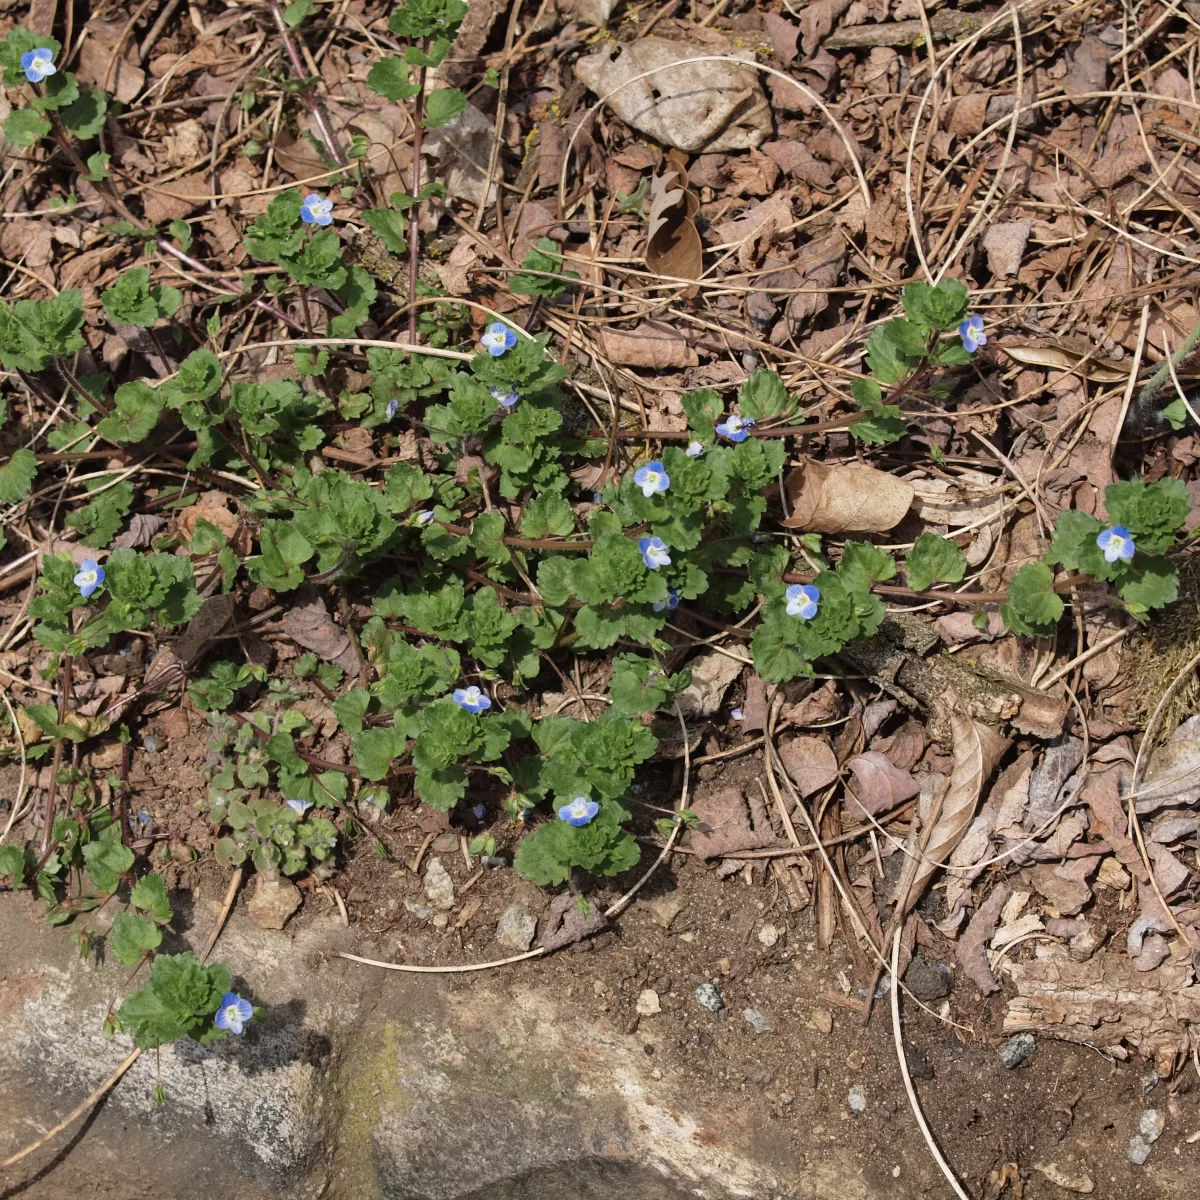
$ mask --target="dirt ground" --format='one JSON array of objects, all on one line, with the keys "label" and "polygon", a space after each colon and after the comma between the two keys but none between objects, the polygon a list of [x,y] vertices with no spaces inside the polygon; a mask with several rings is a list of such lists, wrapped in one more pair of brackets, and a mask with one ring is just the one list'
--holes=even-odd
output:
[{"label": "dirt ground", "polygon": [[[813,905],[794,913],[772,875],[719,877],[714,865],[681,852],[671,856],[611,929],[546,958],[496,969],[492,984],[535,982],[567,997],[598,1023],[637,1039],[662,1073],[684,1078],[700,1099],[736,1090],[764,1098],[799,1156],[812,1163],[847,1153],[877,1180],[892,1177],[933,1197],[950,1194],[918,1132],[898,1070],[886,995],[864,1027],[853,958],[840,934],[826,951],[818,949]],[[1149,1063],[1115,1062],[1085,1047],[1039,1038],[1034,1056],[1011,1071],[1000,1063],[1005,995],[982,998],[966,978],[955,978],[952,943],[919,950],[918,960],[954,982],[947,998],[930,1000],[931,1015],[906,996],[901,1007],[910,1066],[925,1116],[949,1162],[974,1197],[1020,1195],[1029,1200],[1052,1200],[1071,1194],[1046,1176],[1092,1181],[1098,1198],[1171,1200],[1190,1194],[1200,1161],[1200,1093],[1191,1066],[1169,1083],[1157,1082]],[[506,868],[468,867],[456,833],[444,832],[430,843],[429,814],[404,803],[368,825],[350,848],[334,881],[365,955],[429,965],[484,962],[510,954],[494,941],[495,922],[514,899],[541,916],[550,897]],[[207,725],[192,712],[188,735],[167,740],[160,723],[148,722],[159,749],[135,748],[130,774],[150,861],[169,853],[176,861],[165,870],[173,886],[195,889],[198,902],[218,907],[230,875],[204,854],[210,833],[195,804],[206,793]],[[406,866],[421,847],[440,859],[454,881],[457,901],[444,930],[406,908],[406,899],[420,912],[423,880]],[[700,768],[696,795],[755,781],[762,769],[760,750]],[[1125,1152],[1147,1108],[1163,1112],[1167,1123],[1145,1166],[1134,1166]],[[678,771],[668,766],[642,773],[644,804],[667,806]],[[291,929],[337,907],[333,891],[309,886]],[[636,870],[588,892],[598,906],[614,901],[639,876]],[[715,983],[725,1006],[714,1014],[698,1005],[693,992],[704,982]],[[647,988],[657,993],[661,1013],[638,1017],[637,998]],[[744,1017],[745,1009],[760,1012],[773,1028],[759,1035]],[[451,989],[472,987],[472,975],[445,979]],[[866,1108],[853,1112],[849,1094],[861,1088]],[[639,832],[647,835],[655,812],[648,808]],[[502,836],[507,823],[501,814],[492,831]],[[0,791],[12,770],[0,771]]]}]

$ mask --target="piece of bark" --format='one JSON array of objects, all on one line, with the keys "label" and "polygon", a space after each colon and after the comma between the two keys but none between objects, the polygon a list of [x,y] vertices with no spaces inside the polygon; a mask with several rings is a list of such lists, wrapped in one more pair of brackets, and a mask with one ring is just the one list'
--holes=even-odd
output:
[{"label": "piece of bark", "polygon": [[543,925],[543,935],[539,945],[549,953],[599,932],[608,926],[608,921],[602,909],[592,903],[586,915],[580,912],[575,896],[570,892],[565,892],[554,899]]},{"label": "piece of bark", "polygon": [[977,909],[959,943],[956,952],[960,964],[982,994],[988,995],[1001,989],[991,971],[985,949],[995,930],[1002,910],[1013,890],[1006,884],[1000,884],[993,891],[986,901]]},{"label": "piece of bark", "polygon": [[[825,38],[822,44],[828,50],[834,50],[883,46],[907,46],[921,41],[925,35],[923,23],[918,19],[879,23],[845,27]],[[929,25],[935,41],[958,41],[981,29],[998,11],[994,9],[975,13],[960,12],[956,9],[941,9],[929,17]],[[1011,24],[1002,21],[981,35],[984,40],[1011,35]]]}]

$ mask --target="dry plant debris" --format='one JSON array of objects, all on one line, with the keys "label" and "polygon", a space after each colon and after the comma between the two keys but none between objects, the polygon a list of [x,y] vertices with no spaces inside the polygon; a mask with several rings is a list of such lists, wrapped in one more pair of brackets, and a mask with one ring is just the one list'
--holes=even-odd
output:
[{"label": "dry plant debris", "polygon": [[[516,865],[542,886],[586,883],[606,903],[638,879],[639,843],[772,893],[786,911],[812,910],[822,947],[842,930],[868,1007],[894,934],[961,967],[960,989],[1004,998],[1004,1026],[1150,1058],[1163,1081],[1200,1057],[1200,791],[1200,580],[1192,561],[1200,462],[1197,6],[1044,1],[960,11],[900,1],[628,6],[559,0],[533,10],[449,1],[302,0],[289,6],[166,5],[0,7],[6,71],[0,487],[0,880],[37,887],[56,920],[82,916],[104,890],[103,863],[81,893],[70,869],[102,827],[177,888],[243,863],[294,879],[309,906],[335,871],[348,877],[351,917],[370,910],[352,882],[376,856],[421,867],[433,839],[461,895],[478,862]],[[906,352],[896,313],[962,295],[962,314]],[[782,622],[845,603],[843,634],[788,643]],[[561,893],[546,950],[596,931]],[[21,55],[52,45],[58,73],[36,82]],[[680,814],[685,761],[714,773]],[[415,899],[390,919],[402,928],[435,920]],[[998,1164],[987,1195],[1020,1187],[1020,1173]],[[554,784],[520,773],[558,755]],[[170,779],[151,756],[179,743]],[[509,751],[537,726],[537,751]],[[586,564],[611,561],[611,586]]]}]

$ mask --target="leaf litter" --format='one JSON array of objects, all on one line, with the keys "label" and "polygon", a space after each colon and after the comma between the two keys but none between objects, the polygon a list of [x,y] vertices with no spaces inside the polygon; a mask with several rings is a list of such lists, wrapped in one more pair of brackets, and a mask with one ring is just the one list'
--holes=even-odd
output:
[{"label": "leaf litter", "polygon": [[[902,553],[925,531],[953,536],[967,563],[967,580],[934,587],[996,593],[1044,546],[1043,520],[1068,507],[1104,516],[1103,484],[1133,477],[1180,479],[1198,499],[1193,359],[1148,400],[1141,387],[1196,324],[1196,228],[1194,27],[1177,8],[1127,15],[1106,6],[1026,5],[1016,45],[1010,21],[954,29],[934,10],[932,47],[913,31],[914,5],[820,0],[796,13],[717,5],[706,24],[662,10],[648,38],[612,28],[594,50],[566,12],[535,28],[531,13],[517,19],[518,50],[506,58],[477,46],[468,69],[508,71],[506,115],[486,92],[425,140],[420,154],[448,196],[423,207],[427,281],[484,309],[534,319],[529,295],[508,290],[523,212],[541,204],[568,265],[597,287],[539,306],[587,403],[623,433],[644,429],[700,376],[737,384],[766,364],[819,420],[842,414],[870,326],[890,315],[903,282],[945,274],[981,291],[991,339],[968,388],[924,407],[901,443],[874,448],[833,428],[792,446],[783,475],[785,545],[822,533],[822,553],[855,534]],[[1063,1038],[1121,1060],[1136,1052],[1173,1088],[1200,1045],[1200,738],[1193,715],[1200,587],[1184,568],[1178,605],[1143,627],[1081,586],[1053,639],[1014,635],[1000,623],[996,605],[882,592],[894,616],[914,607],[934,640],[919,650],[898,635],[870,671],[838,659],[820,680],[788,682],[774,698],[776,718],[745,729],[725,714],[763,684],[740,659],[741,637],[712,612],[704,623],[681,614],[666,635],[677,666],[690,664],[697,697],[688,729],[702,758],[767,763],[755,730],[782,732],[777,755],[831,855],[795,850],[808,837],[794,802],[781,813],[750,780],[698,799],[680,848],[765,895],[779,860],[815,885],[786,892],[803,912],[828,902],[856,953],[854,989],[871,986],[865,938],[899,922],[916,944],[958,963],[974,990],[1000,1000],[1002,1030]],[[248,63],[237,29],[200,4],[212,36],[203,41],[184,23],[138,57],[110,20],[89,20],[78,75],[132,106],[114,123],[111,150],[151,222],[187,219],[208,260],[230,273],[245,267],[240,238],[273,189],[327,170],[310,114],[268,75],[255,84],[283,118],[256,125],[240,98]],[[10,302],[81,285],[89,313],[136,252],[104,230],[92,187],[33,155],[5,207],[52,216],[12,218],[3,240]],[[341,5],[315,41],[343,130],[366,129],[381,195],[412,181],[412,120],[365,91],[362,29],[385,29],[382,5]],[[28,639],[21,555],[78,544],[62,518],[91,501],[62,470],[49,504],[5,510],[3,679],[17,708],[40,701],[45,653]],[[185,554],[203,518],[245,556],[254,532],[241,484],[209,478],[197,504],[172,514],[156,469],[186,478],[167,457],[134,470],[135,493],[110,547],[152,545],[168,528]],[[340,608],[336,583],[263,625],[281,668],[305,649],[353,678],[361,666],[347,630],[365,623],[363,596]],[[232,645],[233,602],[216,596],[173,645],[164,637],[149,681]],[[973,695],[938,711],[912,680],[945,658],[989,688],[990,726]],[[77,367],[131,373],[139,357],[153,370],[158,346],[96,326]],[[543,946],[565,945],[595,931],[561,896]],[[181,852],[176,882],[198,882],[181,851],[210,848],[188,814],[160,842]],[[123,700],[141,684],[96,660],[78,665],[80,690],[109,678]],[[258,383],[292,376],[292,367],[269,347],[238,369]],[[384,845],[407,828],[405,796],[391,813],[356,813]],[[153,278],[184,290],[186,321],[204,297],[160,255]],[[402,453],[375,429],[359,448],[343,429],[340,452]],[[331,725],[309,747],[328,760],[347,761]],[[606,160],[632,163],[623,189],[609,186]],[[25,417],[32,431],[55,411],[35,397]],[[869,733],[868,706],[883,697],[895,705]],[[271,598],[239,595],[239,624]],[[555,705],[589,693],[554,679]],[[993,1161],[998,1196],[1021,1178]],[[956,989],[949,1013],[984,1019]],[[344,365],[347,392],[362,386],[361,360]],[[430,447],[422,432],[402,457],[417,463]],[[603,27],[609,5],[577,14]],[[120,474],[130,465],[117,454],[101,467]],[[371,206],[351,188],[348,212]],[[713,637],[728,654],[694,649]]]}]

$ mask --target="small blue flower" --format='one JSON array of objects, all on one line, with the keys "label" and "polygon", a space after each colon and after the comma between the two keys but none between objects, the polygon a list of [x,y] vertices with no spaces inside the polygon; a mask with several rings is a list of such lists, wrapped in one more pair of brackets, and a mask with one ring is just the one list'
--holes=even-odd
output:
[{"label": "small blue flower", "polygon": [[432,510],[424,510],[416,515],[417,522],[421,525],[427,525],[433,520],[435,515]]},{"label": "small blue flower", "polygon": [[473,685],[465,689],[456,689],[452,696],[453,701],[468,712],[476,715],[490,709],[492,703],[489,697],[482,693],[478,686]]},{"label": "small blue flower", "polygon": [[599,505],[603,503],[603,495],[600,491],[593,492],[593,502]]},{"label": "small blue flower", "polygon": [[398,410],[399,406],[397,399],[392,399],[388,404],[385,411],[386,420],[389,422],[394,419]]},{"label": "small blue flower", "polygon": [[670,483],[670,479],[661,460],[654,460],[636,469],[634,476],[634,481],[642,490],[644,496],[648,498],[655,494],[668,490]]},{"label": "small blue flower", "polygon": [[705,448],[703,443],[697,440],[693,440],[689,442],[684,454],[690,458],[699,458],[704,452]]},{"label": "small blue flower", "polygon": [[741,722],[744,718],[744,710],[740,707],[731,709],[730,716],[733,721]]},{"label": "small blue flower", "polygon": [[293,809],[298,815],[302,817],[308,809],[313,808],[313,803],[298,799],[294,799],[285,801],[286,805]]},{"label": "small blue flower", "polygon": [[670,565],[672,561],[669,554],[668,549],[660,536],[639,538],[638,548],[642,555],[645,566],[653,571],[665,566]]},{"label": "small blue flower", "polygon": [[590,800],[583,796],[577,796],[569,803],[558,808],[557,813],[559,819],[577,827],[585,826],[598,814],[600,806],[598,802]]},{"label": "small blue flower", "polygon": [[20,64],[28,80],[33,83],[39,83],[58,72],[53,62],[54,52],[50,47],[37,47],[22,54]]},{"label": "small blue flower", "polygon": [[221,999],[220,1006],[213,1021],[217,1028],[238,1035],[243,1033],[244,1026],[253,1016],[253,1007],[249,1001],[232,992],[226,992]]},{"label": "small blue flower", "polygon": [[716,433],[736,443],[744,442],[749,436],[749,430],[757,423],[752,419],[730,414],[726,421],[715,426]]},{"label": "small blue flower", "polygon": [[494,357],[499,357],[517,344],[517,334],[502,322],[492,322],[481,338],[481,347]]},{"label": "small blue flower", "polygon": [[809,620],[816,616],[820,599],[820,590],[815,586],[810,584],[789,586],[785,593],[787,614]]},{"label": "small blue flower", "polygon": [[311,193],[305,197],[300,210],[300,216],[302,221],[307,224],[315,224],[321,226],[327,226],[331,224],[333,219],[333,201],[316,193]]},{"label": "small blue flower", "polygon": [[80,564],[80,569],[73,579],[73,583],[79,588],[81,596],[86,599],[91,596],[105,579],[105,571],[94,559],[86,558]]},{"label": "small blue flower", "polygon": [[493,398],[504,408],[510,409],[518,403],[520,396],[514,387],[504,388],[493,386],[488,389]]},{"label": "small blue flower", "polygon": [[677,589],[670,587],[668,589],[668,596],[666,600],[653,602],[652,607],[655,612],[669,611],[673,611],[679,606],[679,594]]},{"label": "small blue flower", "polygon": [[1120,560],[1128,561],[1133,558],[1136,552],[1135,540],[1127,528],[1121,525],[1114,525],[1098,534],[1095,542],[1109,564]]},{"label": "small blue flower", "polygon": [[984,330],[984,322],[982,316],[974,314],[959,324],[959,332],[964,349],[970,353],[975,353],[981,346],[986,345],[988,340]]},{"label": "small blue flower", "polygon": [[482,804],[477,804],[472,811],[476,820],[482,821],[486,814],[486,807]]}]

